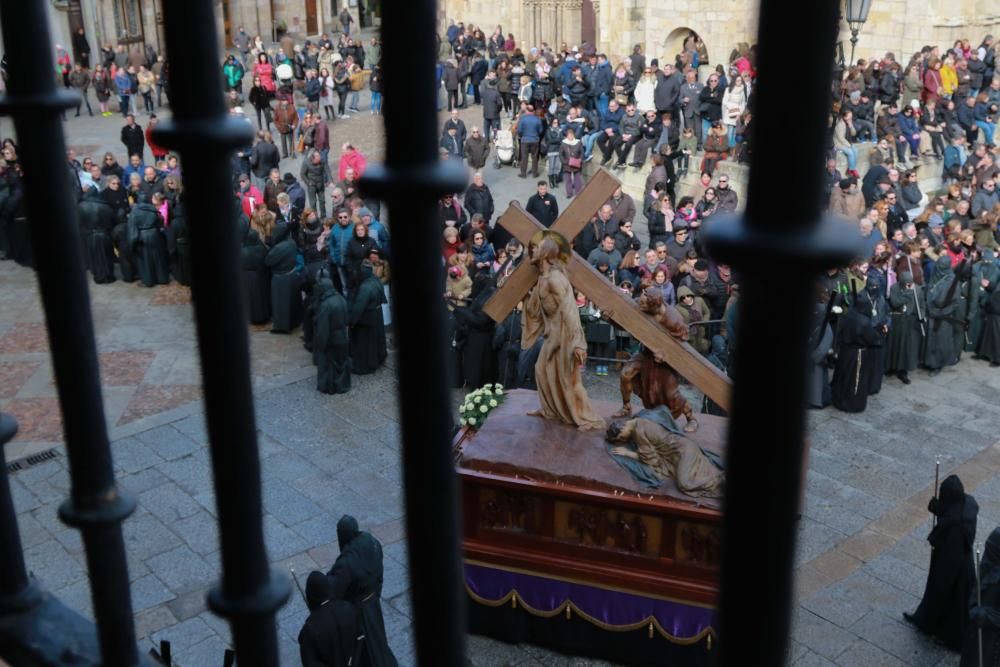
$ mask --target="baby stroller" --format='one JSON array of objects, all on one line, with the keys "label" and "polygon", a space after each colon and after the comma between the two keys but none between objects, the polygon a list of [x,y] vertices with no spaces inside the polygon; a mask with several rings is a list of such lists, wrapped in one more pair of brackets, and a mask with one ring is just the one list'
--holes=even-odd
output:
[{"label": "baby stroller", "polygon": [[503,164],[514,166],[516,162],[516,154],[514,138],[513,134],[509,128],[504,129],[501,120],[501,128],[493,130],[493,141],[495,150],[494,152],[495,156],[494,167],[499,170]]}]

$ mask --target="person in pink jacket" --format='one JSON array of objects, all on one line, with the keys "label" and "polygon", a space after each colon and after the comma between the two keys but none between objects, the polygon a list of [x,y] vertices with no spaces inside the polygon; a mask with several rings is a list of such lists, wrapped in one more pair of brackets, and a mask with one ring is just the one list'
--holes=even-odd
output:
[{"label": "person in pink jacket", "polygon": [[338,173],[338,179],[342,181],[345,177],[347,169],[353,169],[356,177],[360,178],[366,166],[366,159],[362,153],[353,147],[351,143],[347,142],[342,145],[342,153],[339,160]]}]

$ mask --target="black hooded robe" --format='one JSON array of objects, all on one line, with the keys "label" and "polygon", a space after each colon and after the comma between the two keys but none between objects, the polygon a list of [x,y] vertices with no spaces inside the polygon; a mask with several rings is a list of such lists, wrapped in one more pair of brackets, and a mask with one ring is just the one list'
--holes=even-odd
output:
[{"label": "black hooded robe", "polygon": [[976,350],[977,354],[995,364],[1000,363],[1000,291],[995,284],[991,283],[986,289],[987,298],[981,308],[984,316],[983,323]]},{"label": "black hooded robe", "polygon": [[959,667],[979,667],[979,629],[982,631],[983,660],[981,665],[993,667],[1000,664],[1000,528],[995,528],[987,540],[980,564],[980,591],[981,601],[977,602],[974,591],[969,602],[969,619],[963,651]]},{"label": "black hooded robe", "polygon": [[517,370],[518,360],[521,349],[521,312],[515,308],[494,330],[493,347],[496,354],[497,372],[497,379],[504,387],[513,388],[517,387]]},{"label": "black hooded robe", "polygon": [[938,638],[952,651],[961,651],[967,625],[969,600],[975,589],[975,575],[972,552],[975,539],[978,505],[972,496],[965,494],[961,481],[956,475],[950,475],[941,484],[939,496],[931,499],[928,509],[937,516],[937,523],[927,538],[932,547],[931,561],[924,594],[917,609],[909,620],[924,633]]},{"label": "black hooded robe", "polygon": [[397,662],[388,644],[381,607],[381,595],[383,579],[383,560],[382,547],[378,540],[368,533],[359,531],[357,521],[352,517],[346,515],[338,521],[337,529],[340,554],[328,574],[331,580],[333,598],[348,600],[357,607],[359,630],[365,636],[361,667],[397,667]]},{"label": "black hooded robe", "polygon": [[869,311],[864,311],[864,306],[859,307],[851,306],[839,321],[837,335],[837,359],[831,389],[832,405],[843,412],[860,413],[866,409],[871,381],[871,375],[875,370],[870,349],[882,344],[882,336],[873,326]]},{"label": "black hooded robe", "polygon": [[495,357],[493,350],[493,341],[496,324],[482,309],[494,292],[489,276],[481,275],[476,277],[468,306],[455,309],[455,315],[460,337],[464,342],[462,349],[462,364],[464,385],[472,390],[496,381]]},{"label": "black hooded robe", "polygon": [[306,600],[310,613],[299,633],[298,639],[302,667],[348,667],[354,654],[357,639],[357,613],[354,605],[349,601],[341,599],[333,599],[332,581],[320,571],[313,571],[308,577],[306,587]]},{"label": "black hooded robe", "polygon": [[361,281],[353,298],[350,309],[350,353],[352,361],[352,372],[359,375],[373,373],[383,364],[387,356],[387,346],[382,307],[386,300],[381,282],[374,276],[371,266],[365,263],[360,266]]},{"label": "black hooded robe", "polygon": [[319,295],[315,310],[313,336],[312,340],[314,360],[318,368],[317,379],[317,391],[328,394],[347,393],[351,387],[351,361],[348,334],[348,309],[346,300],[336,289],[329,278],[324,277],[317,281]]},{"label": "black hooded robe", "polygon": [[282,226],[280,231],[274,233],[274,244],[265,257],[265,263],[271,273],[272,333],[289,333],[301,324],[303,311],[301,292],[301,278],[297,269],[297,247],[289,235],[288,226]]},{"label": "black hooded robe", "polygon": [[266,246],[261,242],[256,231],[248,230],[241,253],[244,293],[248,307],[250,324],[260,324],[268,322],[271,318],[271,297],[270,272],[265,264],[265,260],[268,250]]},{"label": "black hooded robe", "polygon": [[1000,279],[1000,270],[995,261],[994,253],[988,249],[983,251],[983,260],[973,265],[971,276],[971,300],[969,304],[969,323],[968,336],[969,344],[966,349],[976,352],[987,316],[984,309],[990,297],[989,288],[981,287],[981,282],[984,278],[990,283],[990,287]]},{"label": "black hooded robe", "polygon": [[926,317],[926,307],[923,286],[915,285],[913,289],[906,289],[902,283],[896,283],[890,290],[889,299],[891,323],[888,336],[885,372],[890,373],[907,373],[914,370],[918,367],[923,338],[921,326],[926,330],[926,323],[921,323],[920,316]]},{"label": "black hooded robe", "polygon": [[171,210],[171,223],[165,233],[168,253],[171,263],[171,272],[178,283],[189,287],[192,282],[192,259],[190,245],[189,230],[183,200],[179,200]]},{"label": "black hooded robe", "polygon": [[114,252],[111,236],[115,223],[115,213],[113,208],[101,199],[98,190],[89,187],[78,207],[81,229],[87,261],[86,263],[92,274],[94,282],[98,284],[107,284],[115,281],[114,262]]},{"label": "black hooded robe", "polygon": [[147,288],[159,284],[168,284],[170,279],[169,264],[163,231],[163,221],[158,210],[150,203],[145,202],[135,205],[129,217],[127,227],[128,245],[132,252],[140,279]]},{"label": "black hooded robe", "polygon": [[[812,363],[809,381],[809,405],[814,408],[824,408],[831,404],[831,391],[827,359],[828,353],[832,346],[834,339],[833,328],[827,320],[826,304],[818,304],[814,313],[814,325],[810,340],[813,345],[810,355]],[[724,371],[724,367],[719,367]]]},{"label": "black hooded robe", "polygon": [[958,361],[955,342],[956,338],[955,330],[960,328],[956,324],[958,300],[954,293],[949,299],[949,290],[956,279],[954,274],[950,269],[942,270],[936,266],[934,283],[927,296],[927,314],[929,325],[924,358],[924,363],[930,370],[938,370],[946,366],[956,365]]},{"label": "black hooded robe", "polygon": [[870,270],[864,293],[859,293],[860,307],[868,309],[871,314],[871,323],[879,338],[879,343],[869,350],[872,369],[869,378],[869,394],[874,395],[880,393],[883,377],[886,370],[887,340],[888,333],[883,333],[881,328],[890,324],[889,308],[885,296],[885,284],[883,275],[877,270]]}]

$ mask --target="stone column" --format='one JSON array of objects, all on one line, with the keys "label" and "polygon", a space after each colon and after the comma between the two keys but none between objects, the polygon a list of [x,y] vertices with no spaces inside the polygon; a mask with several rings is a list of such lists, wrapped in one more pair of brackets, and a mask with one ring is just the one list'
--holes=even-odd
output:
[{"label": "stone column", "polygon": [[562,7],[562,20],[559,22],[562,28],[561,39],[571,48],[575,45],[579,46],[582,38],[582,12],[583,0],[557,0]]},{"label": "stone column", "polygon": [[600,51],[600,47],[602,38],[601,21],[601,0],[592,0],[591,4],[592,4],[594,14],[595,30],[594,43],[593,45],[596,50]]}]

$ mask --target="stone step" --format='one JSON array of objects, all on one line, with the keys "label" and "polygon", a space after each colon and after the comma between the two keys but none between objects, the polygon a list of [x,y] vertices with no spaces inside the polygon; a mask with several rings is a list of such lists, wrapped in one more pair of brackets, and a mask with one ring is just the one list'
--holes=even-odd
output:
[{"label": "stone step", "polygon": [[[717,183],[719,176],[724,174],[729,177],[730,187],[736,191],[739,196],[739,210],[743,209],[749,181],[749,167],[731,160],[724,160],[718,163],[713,178],[713,183]],[[641,168],[627,167],[622,170],[611,171],[623,183],[623,190],[633,197],[640,212],[644,198],[645,181],[650,171],[651,165]],[[942,161],[931,158],[922,158],[914,164],[918,167],[919,183],[921,191],[928,194],[944,191],[945,187],[941,177]],[[698,169],[704,153],[699,153],[691,156],[689,173],[679,181],[675,189],[678,199],[691,194],[699,183],[700,173]],[[857,167],[859,174],[863,177],[869,166],[868,156],[872,143],[856,144],[858,154]],[[599,151],[593,160],[584,164],[584,176],[589,179],[600,167]],[[846,170],[846,158],[838,153],[838,168],[843,174]]]}]

